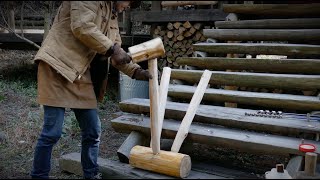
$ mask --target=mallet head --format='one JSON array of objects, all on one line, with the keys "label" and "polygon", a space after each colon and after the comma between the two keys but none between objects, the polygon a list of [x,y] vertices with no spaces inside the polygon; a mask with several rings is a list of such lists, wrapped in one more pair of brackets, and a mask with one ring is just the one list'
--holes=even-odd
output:
[{"label": "mallet head", "polygon": [[160,57],[164,55],[165,53],[165,51],[164,46],[162,41],[159,37],[145,42],[128,48],[129,54],[132,58],[133,63],[136,63],[152,59]]}]

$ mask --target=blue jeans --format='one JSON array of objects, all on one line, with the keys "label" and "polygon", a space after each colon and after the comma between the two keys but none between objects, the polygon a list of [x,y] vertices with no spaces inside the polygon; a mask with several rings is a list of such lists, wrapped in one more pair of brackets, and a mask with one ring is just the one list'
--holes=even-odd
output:
[{"label": "blue jeans", "polygon": [[[57,143],[60,138],[62,134],[62,130],[64,118],[65,108],[58,107],[44,106],[44,122],[42,131],[37,143],[34,155],[33,168],[31,172],[31,177],[37,179],[48,179],[51,166],[51,157],[53,146]],[[97,161],[99,151],[99,147],[101,131],[101,123],[96,109],[72,109],[80,126],[82,139],[81,158],[81,163],[82,165],[84,178],[91,178],[96,175],[99,171]]]}]

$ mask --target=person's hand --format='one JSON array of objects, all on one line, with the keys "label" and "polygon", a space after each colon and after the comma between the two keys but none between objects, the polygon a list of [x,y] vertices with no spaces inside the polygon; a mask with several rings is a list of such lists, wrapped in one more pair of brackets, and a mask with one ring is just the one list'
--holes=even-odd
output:
[{"label": "person's hand", "polygon": [[117,65],[123,65],[121,64],[131,63],[129,62],[133,59],[120,47],[120,45],[116,43],[113,47],[113,52],[110,58],[111,58],[112,64]]},{"label": "person's hand", "polygon": [[152,79],[152,75],[147,71],[149,70],[145,70],[141,68],[137,69],[136,69],[133,76],[133,79],[139,80],[143,80],[148,81],[150,79]]}]

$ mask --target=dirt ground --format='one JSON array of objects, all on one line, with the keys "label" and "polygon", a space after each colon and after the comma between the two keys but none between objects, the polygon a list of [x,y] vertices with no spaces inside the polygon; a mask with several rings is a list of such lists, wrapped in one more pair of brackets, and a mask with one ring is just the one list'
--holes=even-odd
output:
[{"label": "dirt ground", "polygon": [[[31,63],[36,51],[8,50],[0,49],[0,179],[29,179],[33,160],[33,153],[37,138],[41,130],[42,122],[40,110],[39,106],[36,101],[36,66]],[[245,171],[252,174],[256,174],[257,178],[262,178],[265,171],[269,171],[277,163],[288,163],[288,157],[280,157],[264,155],[254,155],[225,148],[213,147],[209,147],[205,145],[195,144],[190,151],[191,157],[200,161],[212,160],[223,166]],[[99,104],[99,113],[102,124],[102,133],[99,156],[103,158],[117,159],[116,151],[128,135],[115,132],[111,126],[112,113],[119,112],[118,101],[115,97],[116,92],[111,90],[105,103]],[[65,121],[63,135],[59,142],[55,145],[52,157],[52,169],[50,174],[51,178],[60,179],[81,179],[82,177],[60,171],[58,161],[61,155],[73,152],[80,152],[80,132],[78,128],[72,111],[67,110],[65,116]]]}]

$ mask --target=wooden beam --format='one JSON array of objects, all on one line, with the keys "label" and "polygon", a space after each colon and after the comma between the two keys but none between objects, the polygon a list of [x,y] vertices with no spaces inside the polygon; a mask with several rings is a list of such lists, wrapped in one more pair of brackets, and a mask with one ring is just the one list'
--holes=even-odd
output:
[{"label": "wooden beam", "polygon": [[[142,43],[147,41],[151,39],[149,36],[128,36],[122,35],[121,37],[123,46],[131,46],[133,45]],[[12,33],[0,33],[0,43],[23,43],[25,42],[21,39],[17,37]],[[43,37],[43,33],[24,33],[24,37],[36,43],[42,43]]]},{"label": "wooden beam", "polygon": [[[291,154],[303,155],[304,153],[297,148],[301,142],[302,139],[283,136],[252,132],[248,131],[244,131],[219,127],[196,124],[192,124],[188,135],[186,141],[194,142],[216,146],[227,147],[243,151],[257,153],[280,154],[284,155]],[[127,114],[112,120],[112,126],[116,132],[126,133],[130,132],[134,130],[138,131],[150,137],[150,118],[145,118],[141,120],[139,115]],[[165,119],[163,126],[163,136],[170,139],[174,138],[180,125],[180,121]],[[316,141],[308,140],[304,140],[308,143],[314,144],[316,147],[315,153],[320,154],[320,142]]]},{"label": "wooden beam", "polygon": [[[193,121],[198,122],[210,124],[214,124],[228,127],[232,128],[245,129],[265,132],[270,133],[275,133],[285,135],[298,135],[303,132],[304,133],[316,133],[320,131],[320,122],[309,122],[303,121],[299,119],[292,119],[284,118],[280,119],[259,117],[245,116],[245,113],[255,113],[255,110],[234,108],[225,107],[208,105],[200,105],[197,111]],[[144,113],[145,114],[149,112],[149,100],[147,99],[133,98],[120,102],[120,107],[121,111],[138,114]],[[188,105],[187,103],[168,102],[165,115],[165,118],[169,119],[173,119],[181,121],[187,111]]]},{"label": "wooden beam", "polygon": [[320,14],[320,3],[313,3],[309,4],[223,4],[223,11],[227,13],[247,14],[264,15],[290,16],[319,16]]},{"label": "wooden beam", "polygon": [[131,21],[134,22],[140,22],[148,24],[148,23],[167,22],[177,22],[181,21],[182,22],[187,21],[191,22],[193,21],[202,22],[211,21],[224,20],[227,14],[217,9],[197,9],[199,10],[178,11],[131,11]]},{"label": "wooden beam", "polygon": [[271,19],[251,20],[231,21],[216,21],[215,23],[215,27],[221,29],[273,29],[319,29],[320,27],[320,18],[293,18],[289,19]]},{"label": "wooden beam", "polygon": [[232,69],[235,70],[252,70],[260,72],[283,73],[293,73],[298,74],[302,73],[307,74],[320,74],[320,59],[258,59],[254,58],[250,59],[246,58],[235,58],[213,57],[177,57],[176,62],[180,65],[185,65],[192,66],[203,69],[220,70]]},{"label": "wooden beam", "polygon": [[[250,87],[258,87],[271,88],[286,89],[307,90],[307,89],[311,90],[320,89],[320,75],[303,75],[281,74],[257,73],[237,72],[233,72],[213,71],[212,78],[211,76],[210,84],[225,85],[230,85]],[[198,70],[186,70],[172,69],[171,75],[171,79],[183,80],[190,83],[194,83],[198,82],[203,72],[204,71]]]},{"label": "wooden beam", "polygon": [[214,5],[218,3],[218,1],[162,1],[161,4],[163,7],[173,6],[177,6],[192,5]]},{"label": "wooden beam", "polygon": [[[295,95],[283,94],[254,92],[238,91],[215,89],[210,88],[206,90],[205,94],[203,99],[207,101],[216,102],[232,102],[242,104],[272,108],[282,108],[296,110],[315,111],[320,110],[320,102],[317,97],[309,96]],[[168,95],[175,98],[187,100],[191,99],[193,94],[195,91],[195,87],[191,86],[183,85],[170,85]]]},{"label": "wooden beam", "polygon": [[320,55],[320,46],[318,45],[293,44],[284,44],[264,43],[196,43],[198,44],[193,44],[194,50],[198,51],[202,51],[210,53],[237,53],[242,54],[240,53],[255,54],[261,54],[284,55]]},{"label": "wooden beam", "polygon": [[[25,41],[19,38],[15,35],[12,33],[0,33],[0,43],[18,43],[25,42]],[[24,37],[36,43],[41,43],[43,39],[43,33],[24,33]]]},{"label": "wooden beam", "polygon": [[220,40],[241,41],[275,41],[308,42],[313,42],[320,41],[320,29],[279,29],[275,30],[271,29],[203,29],[203,34],[208,38],[212,38]]}]

